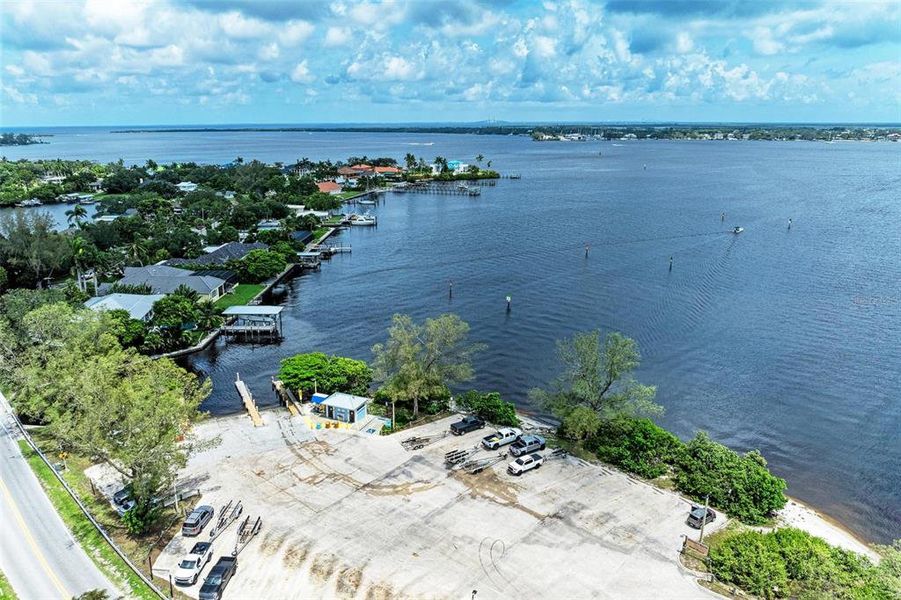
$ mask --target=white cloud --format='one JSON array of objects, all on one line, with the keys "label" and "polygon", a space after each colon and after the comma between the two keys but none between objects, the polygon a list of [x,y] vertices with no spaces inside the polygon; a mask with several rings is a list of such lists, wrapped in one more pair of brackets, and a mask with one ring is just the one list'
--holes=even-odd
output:
[{"label": "white cloud", "polygon": [[3,95],[10,99],[13,102],[19,104],[37,104],[37,95],[30,93],[22,93],[14,86],[3,84],[2,89]]},{"label": "white cloud", "polygon": [[239,40],[250,40],[263,37],[269,30],[265,23],[257,19],[245,17],[241,12],[232,11],[219,16],[218,21],[222,30],[228,37]]},{"label": "white cloud", "polygon": [[335,47],[342,46],[350,42],[352,35],[352,31],[346,27],[332,26],[328,28],[324,41],[324,45],[327,47]]},{"label": "white cloud", "polygon": [[309,70],[308,61],[305,59],[295,66],[290,75],[290,79],[296,83],[311,83],[314,79]]},{"label": "white cloud", "polygon": [[278,36],[281,43],[287,46],[295,46],[305,41],[311,36],[315,29],[311,23],[301,20],[294,20],[280,27]]},{"label": "white cloud", "polygon": [[694,43],[692,37],[686,32],[680,32],[676,38],[676,51],[681,54],[688,53],[694,49]]}]

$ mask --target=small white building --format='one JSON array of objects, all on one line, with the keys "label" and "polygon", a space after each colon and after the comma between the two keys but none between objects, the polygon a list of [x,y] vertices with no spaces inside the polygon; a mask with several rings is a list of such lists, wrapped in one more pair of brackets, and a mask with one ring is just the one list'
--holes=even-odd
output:
[{"label": "small white building", "polygon": [[367,405],[372,399],[341,392],[337,392],[330,395],[318,403],[322,410],[322,414],[325,418],[339,421],[350,424],[354,424],[366,418],[367,412]]},{"label": "small white building", "polygon": [[198,184],[188,181],[186,182],[181,182],[175,185],[179,191],[183,193],[187,193],[195,191],[198,187]]}]

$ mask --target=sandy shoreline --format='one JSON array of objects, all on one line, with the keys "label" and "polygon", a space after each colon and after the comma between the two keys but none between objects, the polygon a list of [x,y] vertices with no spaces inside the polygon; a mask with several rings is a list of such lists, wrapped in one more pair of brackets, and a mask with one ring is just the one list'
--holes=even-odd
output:
[{"label": "sandy shoreline", "polygon": [[879,556],[868,543],[861,539],[836,519],[811,507],[796,499],[788,497],[788,502],[784,508],[778,512],[778,520],[780,525],[798,528],[823,539],[832,545],[864,555],[875,561],[879,560]]}]

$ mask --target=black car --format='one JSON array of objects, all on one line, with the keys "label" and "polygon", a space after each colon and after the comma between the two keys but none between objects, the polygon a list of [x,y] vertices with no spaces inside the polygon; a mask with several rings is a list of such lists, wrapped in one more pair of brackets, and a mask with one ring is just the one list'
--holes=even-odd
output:
[{"label": "black car", "polygon": [[128,501],[132,499],[132,492],[131,487],[129,484],[113,494],[113,502],[118,506],[124,506]]},{"label": "black car", "polygon": [[476,416],[469,415],[465,417],[461,420],[450,425],[450,430],[453,435],[462,435],[485,427],[486,424],[484,420]]},{"label": "black car", "polygon": [[223,556],[217,562],[210,571],[202,586],[199,591],[199,600],[219,600],[231,578],[235,574],[237,566],[237,557]]},{"label": "black car", "polygon": [[699,530],[703,526],[701,525],[714,521],[716,517],[716,513],[711,509],[707,507],[705,519],[705,511],[704,507],[697,506],[693,506],[686,522],[689,526]]},{"label": "black car", "polygon": [[203,505],[195,508],[184,521],[182,529],[182,534],[187,537],[199,535],[208,522],[212,519],[214,512],[213,506]]}]

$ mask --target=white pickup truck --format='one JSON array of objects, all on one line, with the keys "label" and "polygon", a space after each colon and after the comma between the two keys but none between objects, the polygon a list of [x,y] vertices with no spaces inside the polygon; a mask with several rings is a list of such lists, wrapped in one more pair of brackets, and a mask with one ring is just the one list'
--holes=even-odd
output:
[{"label": "white pickup truck", "polygon": [[487,436],[481,442],[484,447],[489,450],[495,450],[504,445],[511,444],[522,435],[522,431],[517,428],[501,428],[494,433]]},{"label": "white pickup truck", "polygon": [[174,582],[178,585],[186,586],[193,585],[198,579],[204,567],[210,562],[213,552],[211,542],[199,542],[194,544],[190,552],[179,563],[174,573]]},{"label": "white pickup truck", "polygon": [[520,457],[508,464],[507,473],[518,476],[530,470],[539,468],[544,461],[544,458],[541,454],[535,453]]}]

